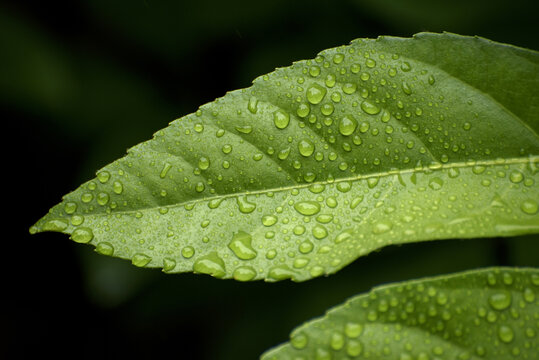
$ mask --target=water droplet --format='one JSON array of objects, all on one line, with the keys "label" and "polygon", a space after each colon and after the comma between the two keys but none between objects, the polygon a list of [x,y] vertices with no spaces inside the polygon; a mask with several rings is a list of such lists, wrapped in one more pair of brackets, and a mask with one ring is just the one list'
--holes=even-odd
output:
[{"label": "water droplet", "polygon": [[302,254],[306,254],[311,252],[312,251],[314,246],[313,243],[308,240],[304,240],[299,246],[299,250]]},{"label": "water droplet", "polygon": [[350,95],[357,91],[357,85],[354,83],[345,83],[342,87],[342,91],[346,94]]},{"label": "water droplet", "polygon": [[250,97],[250,98],[248,102],[248,106],[247,106],[250,113],[254,114],[257,112],[258,108],[257,109],[258,103],[258,99],[255,97]]},{"label": "water droplet", "polygon": [[310,107],[308,103],[300,103],[298,107],[296,112],[299,117],[304,118],[308,116],[310,112]]},{"label": "water droplet", "polygon": [[77,226],[81,225],[84,221],[84,216],[80,215],[74,215],[71,217],[71,221],[72,225]]},{"label": "water droplet", "polygon": [[346,115],[342,117],[339,123],[339,131],[342,135],[347,136],[353,134],[357,127],[358,123],[356,119],[351,115]]},{"label": "water droplet", "polygon": [[435,77],[433,75],[429,75],[428,79],[428,83],[431,85],[433,85],[435,82]]},{"label": "water droplet", "polygon": [[503,291],[495,293],[489,297],[488,301],[490,305],[493,309],[501,311],[502,310],[506,309],[511,305],[512,299],[511,293],[508,291]]},{"label": "water droplet", "polygon": [[106,193],[102,192],[98,194],[96,198],[98,204],[103,206],[107,204],[109,200],[109,195]]},{"label": "water droplet", "polygon": [[347,337],[352,338],[357,338],[361,333],[363,329],[363,325],[356,323],[350,322],[345,325],[345,330],[344,330]]},{"label": "water droplet", "polygon": [[320,205],[318,202],[312,201],[303,201],[294,204],[294,208],[301,214],[307,216],[313,215],[317,214],[320,210]]},{"label": "water droplet", "polygon": [[407,72],[411,70],[411,64],[410,66],[409,62],[404,61],[401,65],[401,70]]},{"label": "water droplet", "polygon": [[64,206],[64,211],[67,212],[65,213],[70,215],[72,214],[76,211],[77,207],[77,204],[74,202],[66,202]]},{"label": "water droplet", "polygon": [[268,275],[269,278],[273,279],[278,281],[290,278],[295,274],[287,265],[280,265],[273,267],[269,270]]},{"label": "water droplet", "polygon": [[314,65],[309,68],[309,73],[312,77],[316,77],[320,75],[321,70],[319,66]]},{"label": "water droplet", "polygon": [[411,95],[412,93],[412,91],[410,85],[405,81],[403,81],[401,86],[403,91],[406,95]]},{"label": "water droplet", "polygon": [[195,186],[195,191],[199,193],[204,191],[205,187],[205,184],[202,182],[198,182]]},{"label": "water droplet", "polygon": [[295,334],[291,336],[290,342],[293,347],[297,349],[304,349],[308,342],[308,337],[303,334]]},{"label": "water droplet", "polygon": [[194,125],[194,130],[198,133],[200,133],[204,131],[204,125],[200,123],[198,123]]},{"label": "water droplet", "polygon": [[524,289],[524,294],[523,296],[525,300],[526,301],[531,303],[535,301],[535,292],[530,288],[528,287]]},{"label": "water droplet", "polygon": [[249,260],[254,258],[257,256],[257,252],[252,248],[251,243],[252,239],[251,235],[241,230],[234,234],[232,239],[228,246],[234,253],[237,257],[243,260]]},{"label": "water droplet", "polygon": [[498,330],[498,336],[501,341],[505,343],[509,343],[513,341],[514,337],[514,333],[511,327],[510,327],[506,325],[501,325]]},{"label": "water droplet", "polygon": [[372,230],[374,234],[380,234],[385,233],[392,229],[392,225],[390,222],[386,221],[381,221],[377,223],[376,223],[373,228]]},{"label": "water droplet", "polygon": [[314,152],[315,148],[313,142],[308,139],[302,139],[298,144],[298,149],[301,155],[305,157],[311,156]]},{"label": "water droplet", "polygon": [[315,83],[315,84],[311,85],[307,90],[307,100],[312,104],[318,104],[322,101],[325,96],[327,91],[326,88],[319,85]]},{"label": "water droplet", "polygon": [[375,115],[379,113],[380,113],[381,110],[380,107],[367,100],[364,100],[361,104],[361,109],[366,113],[371,115]]},{"label": "water droplet", "polygon": [[100,182],[104,184],[105,183],[109,180],[111,175],[110,174],[108,171],[102,171],[98,173],[97,174],[97,178],[99,181]]},{"label": "water droplet", "polygon": [[166,162],[163,166],[163,167],[160,174],[160,178],[165,178],[168,172],[172,166],[170,163]]},{"label": "water droplet", "polygon": [[76,229],[75,229],[71,235],[71,239],[76,242],[79,243],[86,243],[90,242],[93,238],[94,236],[92,230],[89,228],[84,227],[80,227]]},{"label": "water droplet", "polygon": [[212,252],[205,256],[198,258],[195,262],[193,266],[193,271],[196,273],[200,273],[207,274],[213,276],[217,278],[222,278],[226,274],[224,261],[220,258],[216,252]]},{"label": "water droplet", "polygon": [[430,179],[429,183],[429,187],[434,190],[440,190],[443,186],[444,183],[442,179],[438,177],[433,177],[435,178]]},{"label": "water droplet", "polygon": [[92,201],[93,197],[94,196],[90,193],[84,193],[81,197],[81,201],[84,203],[88,203]]},{"label": "water droplet", "polygon": [[363,347],[362,343],[358,340],[351,340],[347,342],[346,350],[347,354],[352,357],[356,357],[360,355],[362,351]]},{"label": "water droplet", "polygon": [[176,261],[173,259],[168,258],[164,258],[163,261],[163,271],[165,272],[169,272],[173,271],[176,266]]},{"label": "water droplet", "polygon": [[331,103],[327,103],[322,105],[320,110],[323,115],[328,116],[332,114],[334,110],[334,105]]},{"label": "water droplet", "polygon": [[44,223],[42,227],[43,232],[44,231],[53,231],[60,232],[64,230],[68,227],[69,224],[67,220],[63,219],[52,219],[54,220],[49,220]]},{"label": "water droplet", "polygon": [[246,266],[241,266],[237,268],[236,268],[233,274],[233,278],[238,281],[249,281],[255,278],[256,276],[256,272],[252,267]]},{"label": "water droplet", "polygon": [[523,201],[520,208],[525,213],[531,215],[537,214],[539,210],[539,205],[536,200],[528,199],[524,201]]},{"label": "water droplet", "polygon": [[284,129],[288,126],[290,121],[290,117],[288,113],[282,110],[278,110],[273,113],[273,120],[276,127],[280,129]]},{"label": "water droplet", "polygon": [[519,183],[523,181],[524,177],[522,173],[521,172],[517,170],[513,170],[510,174],[510,178],[511,182],[515,183]]},{"label": "water droplet", "polygon": [[253,212],[256,208],[256,204],[252,203],[248,201],[247,196],[243,196],[245,197],[238,197],[237,199],[237,203],[240,211],[243,213],[247,214]]},{"label": "water droplet", "polygon": [[303,258],[296,258],[294,261],[293,266],[294,268],[299,269],[303,268],[308,265],[308,264],[310,261],[309,259]]},{"label": "water droplet", "polygon": [[333,332],[330,339],[330,345],[333,350],[337,351],[343,348],[345,341],[345,339],[343,335],[339,332]]},{"label": "water droplet", "polygon": [[336,64],[340,64],[344,59],[344,55],[339,53],[338,53],[336,54],[335,54],[333,58],[333,62]]},{"label": "water droplet", "polygon": [[312,232],[313,236],[317,239],[320,240],[326,237],[327,237],[328,233],[327,229],[322,225],[318,225],[320,224],[313,226]]},{"label": "water droplet", "polygon": [[331,74],[328,74],[326,77],[325,81],[325,85],[330,88],[332,88],[336,83],[336,79],[335,75]]},{"label": "water droplet", "polygon": [[267,215],[263,217],[262,220],[263,225],[268,227],[273,225],[277,222],[278,218],[276,216],[272,215]]},{"label": "water droplet", "polygon": [[199,169],[204,170],[208,169],[210,165],[210,161],[209,159],[205,157],[201,157],[198,162],[198,165]]},{"label": "water droplet", "polygon": [[114,252],[114,248],[110,243],[106,242],[101,242],[97,244],[95,251],[99,253],[100,254],[108,256],[112,256]]},{"label": "water droplet", "polygon": [[138,253],[133,256],[131,260],[133,265],[137,266],[138,267],[143,267],[147,265],[147,264],[151,262],[152,258],[144,254],[142,254]]},{"label": "water droplet", "polygon": [[185,246],[181,251],[182,256],[187,259],[191,258],[194,254],[195,253],[195,249],[191,246]]},{"label": "water droplet", "polygon": [[119,195],[120,194],[123,192],[123,184],[119,181],[115,181],[113,184],[113,192]]},{"label": "water droplet", "polygon": [[236,126],[235,129],[239,132],[245,134],[249,134],[251,133],[253,129],[252,126],[248,125],[243,125],[239,126]]}]

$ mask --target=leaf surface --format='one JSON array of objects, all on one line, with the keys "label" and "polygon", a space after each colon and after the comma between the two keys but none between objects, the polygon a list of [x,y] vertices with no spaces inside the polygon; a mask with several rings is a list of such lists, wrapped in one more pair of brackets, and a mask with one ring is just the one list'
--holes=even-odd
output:
[{"label": "leaf surface", "polygon": [[538,323],[539,305],[539,269],[491,268],[426,279],[405,282],[378,287],[368,293],[351,298],[344,304],[329,310],[325,316],[311,321],[292,331],[290,342],[275,348],[262,355],[262,360],[284,360],[315,359],[319,360],[367,358],[374,359],[508,359],[515,358],[539,359]]},{"label": "leaf surface", "polygon": [[129,149],[127,155],[98,171],[96,177],[68,195],[32,228],[30,232],[57,231],[69,234],[74,241],[93,244],[99,253],[129,259],[137,266],[158,267],[170,273],[195,272],[244,281],[262,279],[273,281],[291,278],[297,282],[335,272],[358,257],[388,245],[437,239],[506,236],[539,232],[538,196],[539,114],[539,53],[482,39],[448,34],[421,33],[410,39],[389,37],[355,40],[349,45],[323,51],[313,60],[301,61],[254,80],[252,88],[234,91],[177,120],[155,134],[153,139]]}]

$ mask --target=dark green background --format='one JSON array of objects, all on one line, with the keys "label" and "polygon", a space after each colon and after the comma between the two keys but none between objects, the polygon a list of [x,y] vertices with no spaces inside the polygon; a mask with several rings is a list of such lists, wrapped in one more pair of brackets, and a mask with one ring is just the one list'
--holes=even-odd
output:
[{"label": "dark green background", "polygon": [[127,262],[94,254],[90,246],[81,246],[56,233],[29,236],[27,229],[65,194],[93,176],[97,169],[123,155],[126,149],[146,139],[173,119],[195,111],[198,106],[224,95],[226,91],[249,86],[252,79],[297,60],[313,57],[322,49],[345,44],[355,38],[383,35],[409,36],[420,31],[446,31],[478,36],[539,50],[539,26],[536,1],[515,0],[509,1],[356,0],[336,1],[291,0],[261,1],[224,1],[88,0],[62,3],[14,1],[0,4],[0,108],[5,145],[3,170],[5,207],[12,213],[4,223],[4,285],[1,297],[8,300],[2,311],[0,358],[27,358],[34,354],[78,358],[163,358],[167,356],[183,359],[254,359],[270,347],[284,341],[292,328],[353,296],[378,284],[492,265],[539,266],[538,236],[507,239],[454,240],[387,248],[360,259],[337,274],[299,284],[286,281],[274,284],[229,282],[192,274],[166,275],[156,270],[137,269]]}]

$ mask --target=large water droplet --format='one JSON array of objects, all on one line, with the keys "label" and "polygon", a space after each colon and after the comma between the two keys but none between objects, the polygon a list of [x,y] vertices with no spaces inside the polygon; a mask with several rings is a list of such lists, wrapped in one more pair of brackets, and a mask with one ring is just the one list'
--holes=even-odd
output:
[{"label": "large water droplet", "polygon": [[252,248],[251,243],[252,239],[251,235],[241,230],[234,234],[232,239],[228,246],[234,253],[237,257],[243,260],[249,260],[254,258],[257,256],[257,252]]},{"label": "large water droplet", "polygon": [[302,139],[298,144],[298,149],[301,155],[305,157],[311,156],[314,152],[315,148],[313,142],[308,139]]},{"label": "large water droplet", "polygon": [[267,215],[263,217],[262,220],[263,225],[268,227],[273,225],[277,222],[278,218],[276,216],[272,215]]},{"label": "large water droplet", "polygon": [[222,278],[226,274],[224,261],[220,258],[216,252],[213,252],[205,256],[198,258],[195,262],[193,266],[193,271],[196,273],[200,273],[207,274],[213,276],[217,278]]},{"label": "large water droplet", "polygon": [[234,279],[238,281],[249,281],[255,278],[256,276],[256,272],[252,267],[246,266],[241,266],[237,268],[236,268],[233,274]]},{"label": "large water droplet", "polygon": [[511,293],[508,291],[501,291],[495,293],[489,297],[488,301],[492,308],[493,308],[500,311],[506,309],[511,305],[512,299]]},{"label": "large water droplet", "polygon": [[237,203],[240,211],[245,214],[253,212],[256,208],[256,204],[252,203],[248,201],[246,196],[242,197],[238,197],[237,199]]},{"label": "large water droplet", "polygon": [[316,214],[320,211],[320,205],[318,202],[312,201],[303,201],[294,204],[294,207],[300,214],[308,216]]},{"label": "large water droplet", "polygon": [[163,261],[163,271],[165,272],[169,272],[173,271],[176,266],[176,261],[173,259],[168,258],[164,258]]},{"label": "large water droplet", "polygon": [[45,231],[53,231],[60,232],[64,230],[68,227],[69,224],[67,220],[63,219],[53,219],[45,222],[42,226],[42,230]]},{"label": "large water droplet", "polygon": [[347,136],[353,134],[357,127],[358,123],[356,119],[351,115],[346,115],[342,117],[339,123],[339,130],[342,135]]},{"label": "large water droplet", "polygon": [[269,278],[273,279],[278,281],[290,278],[295,274],[287,265],[280,265],[273,267],[269,270],[268,275]]},{"label": "large water droplet", "polygon": [[538,213],[539,209],[539,205],[537,201],[530,199],[526,199],[528,200],[523,201],[520,208],[525,213],[531,215]]},{"label": "large water droplet", "polygon": [[147,264],[151,262],[152,258],[144,254],[140,254],[140,253],[134,255],[131,260],[132,260],[132,264],[138,267],[143,267],[147,265]]},{"label": "large water droplet", "polygon": [[106,242],[102,242],[98,243],[95,250],[100,254],[108,256],[112,256],[114,252],[114,248],[110,243]]},{"label": "large water droplet", "polygon": [[364,100],[361,104],[361,109],[366,113],[371,115],[375,115],[379,113],[381,110],[381,108],[375,104],[367,100]]},{"label": "large water droplet", "polygon": [[286,128],[289,124],[290,120],[290,117],[288,113],[282,110],[276,110],[273,115],[273,119],[274,123],[277,128],[282,129]]},{"label": "large water droplet", "polygon": [[514,333],[512,328],[506,325],[503,325],[499,327],[498,332],[498,336],[501,341],[505,343],[509,343],[513,341],[514,337]]},{"label": "large water droplet", "polygon": [[312,104],[318,104],[322,101],[325,96],[327,91],[326,88],[315,83],[314,84],[310,86],[307,90],[307,100]]},{"label": "large water droplet", "polygon": [[76,242],[79,243],[86,243],[90,242],[93,238],[94,236],[92,230],[89,228],[84,227],[80,227],[76,229],[75,229],[71,235],[71,239]]},{"label": "large water droplet", "polygon": [[209,159],[205,157],[202,157],[199,159],[198,166],[201,170],[205,170],[209,168],[210,164],[210,160]]}]

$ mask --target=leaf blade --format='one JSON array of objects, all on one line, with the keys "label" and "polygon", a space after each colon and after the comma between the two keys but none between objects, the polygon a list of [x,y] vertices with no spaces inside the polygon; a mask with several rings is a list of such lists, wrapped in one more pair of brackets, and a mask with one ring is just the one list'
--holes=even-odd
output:
[{"label": "leaf blade", "polygon": [[[255,80],[252,88],[233,91],[156,133],[153,139],[129,149],[127,156],[103,168],[94,179],[70,194],[31,230],[68,232],[75,241],[93,243],[99,252],[128,259],[139,265],[164,268],[168,272],[201,272],[241,280],[265,279],[271,281],[287,278],[300,281],[339,270],[354,259],[386,245],[451,237],[508,236],[539,231],[537,210],[539,138],[535,131],[539,116],[533,111],[539,82],[536,73],[513,66],[524,53],[527,57],[525,66],[539,69],[539,56],[535,53],[483,40],[452,35],[420,34],[415,39],[383,38],[376,40],[357,40],[350,45],[324,51],[314,61],[302,61]],[[518,101],[504,95],[507,81],[489,80],[488,72],[464,72],[461,79],[454,75],[464,60],[498,52],[495,64],[507,62],[509,77],[528,78],[527,86],[515,85]],[[457,49],[470,48],[474,54],[455,58],[447,66],[447,52],[457,51],[448,45],[456,42]],[[437,40],[445,50],[429,61]],[[504,141],[496,140],[503,128]]]},{"label": "leaf blade", "polygon": [[410,358],[426,358],[433,355],[442,358],[474,358],[505,359],[513,356],[516,350],[520,356],[536,357],[539,345],[536,339],[534,314],[539,310],[539,303],[536,295],[539,288],[539,270],[528,268],[490,268],[380,286],[367,293],[350,298],[343,304],[330,309],[323,317],[312,320],[298,327],[292,332],[290,341],[266,352],[260,357],[264,360],[358,358],[366,357],[395,359]]}]

